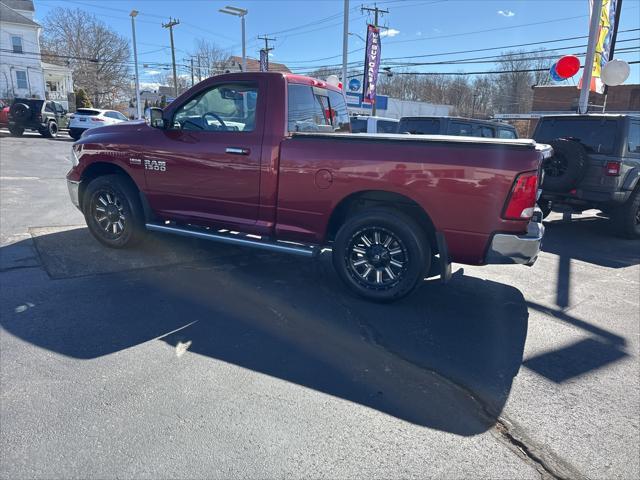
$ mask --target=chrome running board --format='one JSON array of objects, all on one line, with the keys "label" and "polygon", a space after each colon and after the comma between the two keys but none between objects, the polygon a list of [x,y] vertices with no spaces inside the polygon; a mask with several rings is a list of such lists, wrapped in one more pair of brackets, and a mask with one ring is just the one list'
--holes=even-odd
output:
[{"label": "chrome running board", "polygon": [[259,249],[308,257],[314,257],[320,252],[321,248],[315,245],[308,245],[289,242],[267,240],[263,240],[259,237],[255,236],[251,236],[237,232],[224,229],[215,230],[211,229],[195,227],[191,228],[183,228],[165,224],[148,223],[144,225],[148,230],[165,233],[170,233],[188,237],[197,238],[235,245],[252,247]]}]

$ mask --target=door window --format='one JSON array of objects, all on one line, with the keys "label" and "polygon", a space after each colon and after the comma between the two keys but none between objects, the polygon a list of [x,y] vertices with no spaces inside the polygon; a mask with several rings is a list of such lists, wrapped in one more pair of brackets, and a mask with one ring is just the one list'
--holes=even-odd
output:
[{"label": "door window", "polygon": [[495,137],[495,133],[493,128],[485,126],[479,126],[478,129],[478,136],[485,138],[493,138]]},{"label": "door window", "polygon": [[177,109],[172,122],[172,128],[184,130],[216,132],[249,132],[255,129],[256,108],[258,95],[258,89],[256,85],[238,84],[227,84],[216,86],[199,94]]},{"label": "door window", "polygon": [[628,152],[631,153],[640,154],[640,122],[631,122],[629,127],[628,148]]},{"label": "door window", "polygon": [[55,109],[53,103],[51,102],[47,102],[45,106],[45,110],[46,112],[55,113]]},{"label": "door window", "polygon": [[464,136],[472,136],[472,124],[468,123],[454,121],[450,123],[447,134],[451,135]]},{"label": "door window", "polygon": [[119,112],[113,111],[111,112],[106,112],[105,115],[107,117],[118,120],[125,121],[128,119],[122,114]]},{"label": "door window", "polygon": [[499,138],[508,139],[515,139],[516,135],[514,131],[509,129],[499,128],[498,131],[498,136]]}]

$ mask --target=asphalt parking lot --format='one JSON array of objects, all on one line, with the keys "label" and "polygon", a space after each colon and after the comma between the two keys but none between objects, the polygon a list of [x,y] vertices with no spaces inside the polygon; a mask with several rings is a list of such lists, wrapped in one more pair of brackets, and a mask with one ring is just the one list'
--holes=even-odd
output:
[{"label": "asphalt parking lot", "polygon": [[65,179],[71,138],[45,139],[32,133],[16,139],[0,129],[0,477],[5,478],[303,478],[640,478],[640,248],[637,242],[612,237],[607,220],[590,211],[568,223],[555,213],[549,218],[542,256],[534,266],[457,267],[450,285],[427,280],[414,296],[392,305],[378,305],[355,299],[341,286],[326,257],[316,261],[155,235],[137,249],[121,252],[104,249],[87,232],[81,214],[69,203]]}]

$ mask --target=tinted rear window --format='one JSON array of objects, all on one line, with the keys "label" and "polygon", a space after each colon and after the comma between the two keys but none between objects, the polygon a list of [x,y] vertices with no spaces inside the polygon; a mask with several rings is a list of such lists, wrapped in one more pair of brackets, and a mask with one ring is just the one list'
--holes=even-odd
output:
[{"label": "tinted rear window", "polygon": [[427,118],[423,119],[410,119],[401,119],[399,123],[397,131],[400,133],[404,133],[408,132],[412,134],[440,134],[441,124],[439,119],[431,119]]},{"label": "tinted rear window", "polygon": [[614,150],[617,126],[617,122],[614,120],[579,118],[581,119],[560,119],[544,119],[539,126],[534,139],[539,142],[549,142],[555,139],[562,138],[570,138],[582,143],[589,152],[594,153],[613,154]]},{"label": "tinted rear window", "polygon": [[85,109],[78,109],[76,112],[77,115],[82,115],[93,116],[101,114],[99,113],[101,112],[97,110]]},{"label": "tinted rear window", "polygon": [[366,133],[367,131],[367,120],[361,119],[356,119],[352,118],[351,121],[351,129],[352,133]]},{"label": "tinted rear window", "polygon": [[31,99],[15,99],[13,103],[15,104],[18,103],[26,104],[27,105],[31,108],[35,110],[40,111],[43,105],[44,101],[45,100]]}]

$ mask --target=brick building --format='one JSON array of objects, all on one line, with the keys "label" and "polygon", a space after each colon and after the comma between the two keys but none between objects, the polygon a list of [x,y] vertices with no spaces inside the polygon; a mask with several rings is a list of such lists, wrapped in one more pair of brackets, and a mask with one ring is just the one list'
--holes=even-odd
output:
[{"label": "brick building", "polygon": [[[532,112],[576,112],[580,91],[574,86],[535,86],[532,107]],[[640,112],[640,84],[631,84],[613,87],[609,87],[606,102],[606,112]],[[605,95],[596,94],[592,92],[590,95],[590,111],[595,112],[601,112],[605,101]]]}]

